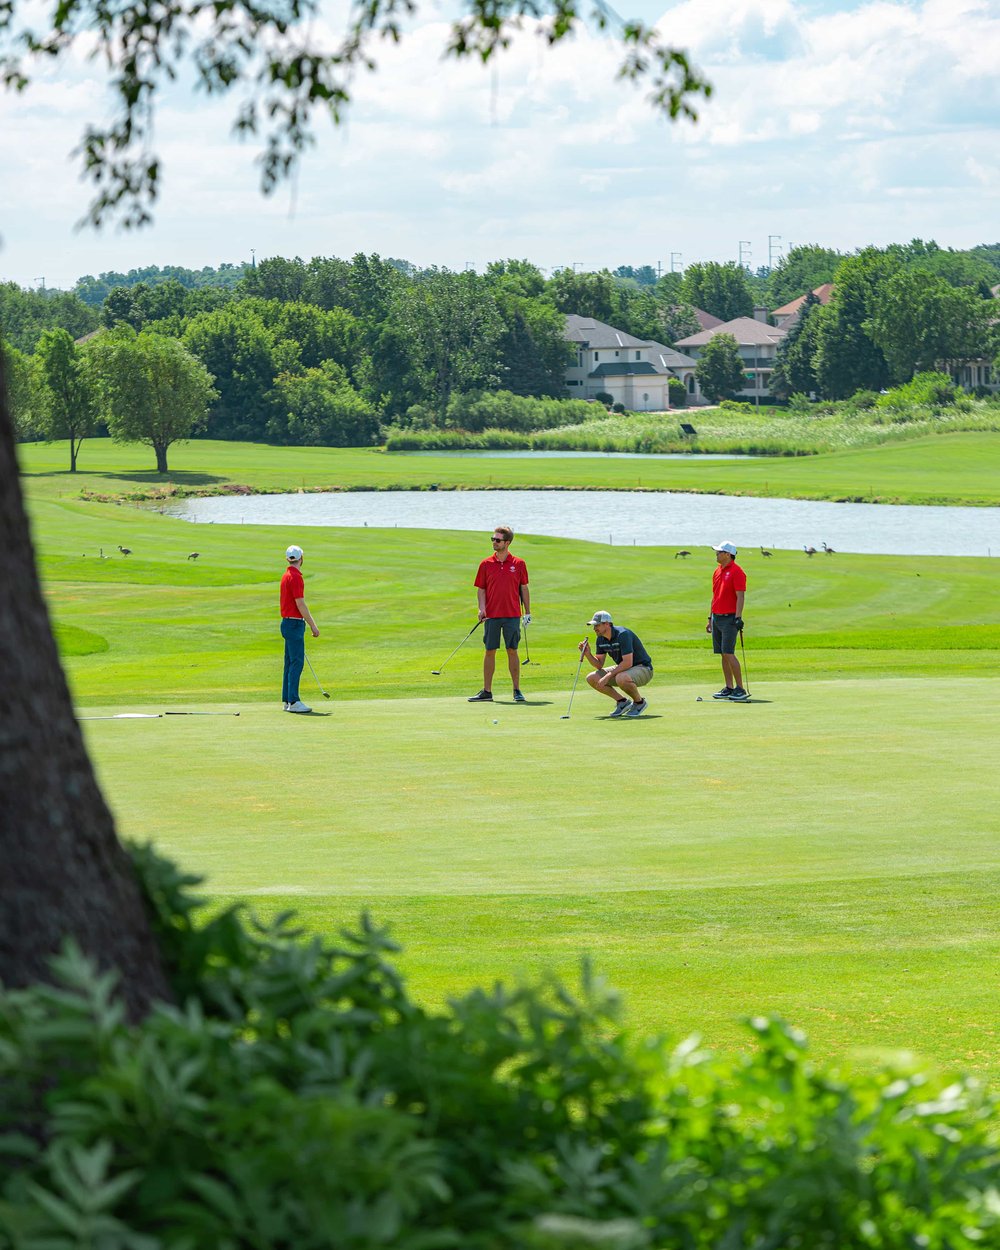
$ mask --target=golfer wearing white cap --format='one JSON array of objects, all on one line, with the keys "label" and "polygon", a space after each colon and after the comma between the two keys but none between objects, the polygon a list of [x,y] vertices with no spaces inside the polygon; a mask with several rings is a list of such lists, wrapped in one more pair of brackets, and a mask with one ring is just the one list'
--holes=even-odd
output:
[{"label": "golfer wearing white cap", "polygon": [[[615,706],[609,718],[629,717],[634,718],[646,711],[648,704],[637,688],[650,683],[653,675],[652,660],[637,635],[624,626],[614,626],[611,614],[606,611],[596,611],[588,623],[597,635],[596,656],[591,652],[588,640],[578,644],[583,658],[594,664],[595,668],[586,679],[592,689],[615,700]],[[614,663],[605,672],[605,664],[609,655]]]},{"label": "golfer wearing white cap", "polygon": [[750,697],[742,684],[742,672],[735,653],[737,638],[744,625],[742,616],[747,583],[745,571],[736,563],[737,547],[731,542],[727,541],[713,547],[716,554],[717,566],[713,572],[713,590],[706,631],[712,636],[714,653],[720,656],[725,682],[724,687],[712,696],[716,699],[738,702],[746,701]]},{"label": "golfer wearing white cap", "polygon": [[294,713],[309,713],[312,709],[299,698],[299,683],[305,660],[304,636],[307,623],[313,636],[318,637],[320,633],[304,600],[304,585],[301,569],[304,557],[301,547],[293,545],[288,547],[285,554],[288,567],[283,574],[280,585],[281,634],[284,640],[284,663],[282,687],[283,710]]}]

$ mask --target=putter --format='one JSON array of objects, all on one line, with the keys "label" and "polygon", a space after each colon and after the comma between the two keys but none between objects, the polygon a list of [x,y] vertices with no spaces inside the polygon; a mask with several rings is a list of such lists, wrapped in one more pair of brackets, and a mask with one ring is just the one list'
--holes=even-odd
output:
[{"label": "putter", "polygon": [[305,657],[306,662],[312,674],[314,680],[323,697],[329,700],[331,696],[325,690],[320,683],[312,664],[307,653]]},{"label": "putter", "polygon": [[570,719],[570,715],[572,704],[577,686],[578,680],[582,666],[584,655],[583,650],[580,650],[580,657],[570,697],[567,713],[560,717],[560,719]]},{"label": "putter", "polygon": [[237,712],[230,713],[226,712],[181,711],[167,711],[162,715],[169,716],[233,716],[237,717],[241,714]]},{"label": "putter", "polygon": [[739,632],[743,669],[743,674],[744,688],[750,696],[750,691],[748,671],[743,636],[743,629],[741,628]]},{"label": "putter", "polygon": [[440,675],[446,665],[457,652],[472,635],[484,623],[478,620],[477,622],[451,653],[437,670],[432,670],[432,675]]},{"label": "putter", "polygon": [[[528,640],[528,625],[523,625],[523,633],[525,649],[525,657],[522,664],[526,666],[533,663],[530,658],[530,652]],[[535,666],[539,666],[537,662],[534,662]]]}]

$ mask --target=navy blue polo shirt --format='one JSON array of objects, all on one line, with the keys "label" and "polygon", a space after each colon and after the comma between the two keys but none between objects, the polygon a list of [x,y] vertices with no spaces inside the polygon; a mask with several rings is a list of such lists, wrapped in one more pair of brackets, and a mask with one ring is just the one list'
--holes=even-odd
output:
[{"label": "navy blue polo shirt", "polygon": [[596,653],[599,657],[606,654],[610,655],[616,665],[621,662],[623,654],[633,653],[633,666],[653,667],[651,658],[638,637],[626,627],[617,627],[611,625],[611,638],[606,639],[602,636],[597,637]]}]

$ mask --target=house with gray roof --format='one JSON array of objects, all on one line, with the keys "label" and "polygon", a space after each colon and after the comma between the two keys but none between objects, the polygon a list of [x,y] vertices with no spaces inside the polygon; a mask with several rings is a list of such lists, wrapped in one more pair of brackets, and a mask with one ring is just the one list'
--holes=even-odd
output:
[{"label": "house with gray roof", "polygon": [[[786,328],[773,326],[766,322],[767,313],[765,309],[757,308],[754,317],[739,317],[678,341],[677,348],[688,352],[697,360],[707,344],[715,335],[724,333],[732,336],[736,341],[744,368],[745,386],[736,394],[740,399],[752,401],[772,398],[769,385],[774,365],[777,348],[788,332]],[[692,376],[693,389],[689,389],[689,403],[704,402]]]},{"label": "house with gray roof", "polygon": [[566,371],[566,385],[570,396],[594,400],[598,394],[607,394],[630,411],[666,411],[669,407],[669,379],[678,378],[687,385],[687,374],[693,375],[695,360],[666,345],[638,338],[600,321],[571,314],[566,317],[566,337],[576,348],[576,357]]}]

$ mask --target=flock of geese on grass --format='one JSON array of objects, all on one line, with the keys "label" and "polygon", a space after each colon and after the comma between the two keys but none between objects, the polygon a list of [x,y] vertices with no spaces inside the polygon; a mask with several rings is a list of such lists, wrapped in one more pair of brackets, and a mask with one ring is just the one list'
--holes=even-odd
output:
[{"label": "flock of geese on grass", "polygon": [[[818,550],[822,550],[825,554],[835,554],[835,549],[830,546],[825,542],[822,542],[819,549],[810,545],[804,545],[803,549],[806,555],[810,557],[816,554]],[[693,553],[689,550],[678,550],[675,554],[675,559],[680,558],[687,558]],[[770,558],[773,556],[773,551],[766,549],[762,545],[759,550],[763,558]]]},{"label": "flock of geese on grass", "polygon": [[[129,557],[132,553],[132,549],[119,544],[118,549],[123,557]],[[200,553],[196,551],[188,554],[187,559],[194,561],[199,558]],[[103,547],[100,547],[98,556],[97,558],[102,560],[111,558],[110,556],[106,556],[103,551]],[[82,558],[86,558],[87,553],[82,553]]]}]

